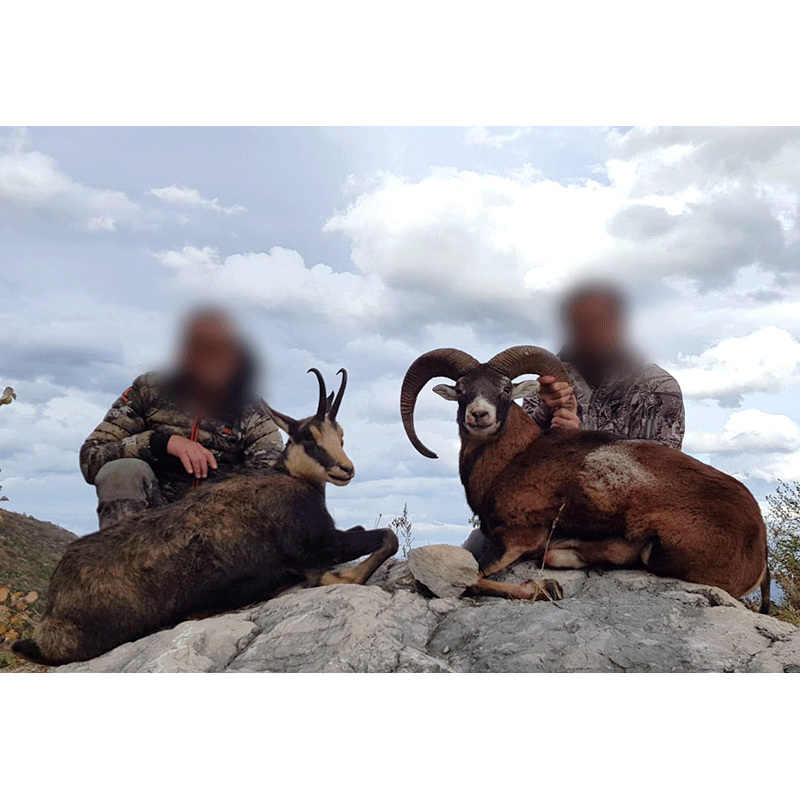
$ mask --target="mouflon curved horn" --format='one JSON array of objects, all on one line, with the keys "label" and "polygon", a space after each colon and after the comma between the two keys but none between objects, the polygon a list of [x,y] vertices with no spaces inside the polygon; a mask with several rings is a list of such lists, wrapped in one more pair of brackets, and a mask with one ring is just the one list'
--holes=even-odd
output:
[{"label": "mouflon curved horn", "polygon": [[400,403],[401,416],[406,433],[413,446],[423,455],[429,458],[438,458],[436,454],[423,445],[416,433],[414,423],[414,409],[419,392],[429,380],[435,377],[444,377],[455,380],[480,364],[477,360],[468,354],[458,349],[445,348],[430,351],[418,357],[408,369],[402,385]]},{"label": "mouflon curved horn", "polygon": [[533,346],[516,346],[507,349],[493,357],[487,364],[512,379],[524,374],[545,375],[551,375],[558,380],[569,383],[569,378],[563,365],[556,355],[542,348]]}]

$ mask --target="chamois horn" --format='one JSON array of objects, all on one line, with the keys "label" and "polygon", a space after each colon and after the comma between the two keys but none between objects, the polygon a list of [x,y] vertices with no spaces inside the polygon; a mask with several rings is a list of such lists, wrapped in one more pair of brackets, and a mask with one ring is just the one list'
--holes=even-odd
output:
[{"label": "chamois horn", "polygon": [[347,371],[343,368],[336,373],[342,375],[340,387],[330,408],[329,416],[330,420],[335,422],[338,412],[347,384]]},{"label": "chamois horn", "polygon": [[314,373],[318,379],[319,385],[319,394],[318,407],[314,418],[319,421],[323,420],[325,416],[327,408],[327,392],[323,376],[317,368],[310,368],[307,373]]}]

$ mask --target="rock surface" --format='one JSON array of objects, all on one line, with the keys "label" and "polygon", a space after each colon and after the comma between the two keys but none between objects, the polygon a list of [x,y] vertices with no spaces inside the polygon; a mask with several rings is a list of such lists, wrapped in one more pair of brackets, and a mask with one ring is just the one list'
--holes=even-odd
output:
[{"label": "rock surface", "polygon": [[[379,571],[368,586],[339,585],[289,591],[276,599],[230,614],[182,624],[118,648],[92,661],[60,668],[64,672],[182,672],[363,672],[534,672],[551,671],[606,672],[760,671],[800,672],[800,628],[752,612],[721,590],[659,578],[643,572],[545,571],[544,575],[561,581],[565,599],[555,602],[529,602],[490,598],[426,598],[419,590],[406,561],[392,560]],[[540,571],[528,563],[510,569],[502,579],[520,581],[540,577]]]},{"label": "rock surface", "polygon": [[443,544],[414,548],[408,554],[408,566],[413,577],[440,598],[461,596],[467,588],[475,586],[479,578],[478,564],[471,552],[459,547]]}]

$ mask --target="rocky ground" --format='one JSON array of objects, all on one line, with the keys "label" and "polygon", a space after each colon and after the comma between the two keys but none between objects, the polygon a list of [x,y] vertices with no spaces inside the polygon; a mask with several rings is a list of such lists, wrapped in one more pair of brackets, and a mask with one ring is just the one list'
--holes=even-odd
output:
[{"label": "rocky ground", "polygon": [[[533,602],[459,596],[462,589],[437,598],[411,574],[408,562],[395,559],[383,567],[366,587],[342,585],[288,591],[276,599],[233,613],[182,624],[121,647],[94,660],[61,668],[63,672],[544,672],[800,672],[800,628],[751,611],[721,590],[660,578],[642,572],[548,571],[544,575],[560,580],[565,597],[555,602]],[[540,571],[528,563],[513,567],[503,579],[521,581],[540,577]],[[429,580],[443,594],[448,594],[438,574]],[[468,565],[459,563],[455,574],[463,574]]]}]

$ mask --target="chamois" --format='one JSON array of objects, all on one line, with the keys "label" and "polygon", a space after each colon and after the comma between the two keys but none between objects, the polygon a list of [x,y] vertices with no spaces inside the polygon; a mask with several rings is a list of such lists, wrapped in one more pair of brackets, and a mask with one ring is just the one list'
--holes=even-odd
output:
[{"label": "chamois", "polygon": [[761,589],[761,613],[769,610],[769,579],[765,526],[756,500],[739,481],[681,452],[651,441],[623,439],[606,432],[543,430],[513,401],[538,390],[538,381],[511,382],[522,374],[547,375],[569,382],[559,358],[539,347],[511,347],[482,364],[462,350],[438,349],[422,355],[408,368],[401,391],[401,416],[409,440],[424,457],[437,458],[418,438],[413,424],[416,397],[429,380],[440,375],[456,382],[433,387],[436,394],[458,403],[457,419],[460,433],[460,475],[470,507],[478,516],[488,547],[479,560],[481,580],[476,589],[515,598],[538,599],[562,596],[557,582],[509,584],[487,578],[525,557],[555,568],[606,567],[645,568],[658,575],[719,587],[739,598]]},{"label": "chamois", "polygon": [[[248,473],[204,483],[181,501],[140,514],[73,542],[68,548],[51,577],[47,608],[31,639],[16,642],[13,650],[29,659],[49,666],[91,659],[127,641],[131,641],[199,614],[219,613],[269,599],[287,587],[307,581],[313,585],[339,583],[364,583],[398,548],[397,536],[389,529],[365,530],[362,526],[345,531],[337,529],[325,505],[325,483],[344,486],[354,477],[354,466],[343,450],[343,431],[336,418],[347,383],[344,369],[338,395],[326,397],[325,381],[318,370],[312,369],[319,383],[319,401],[315,415],[298,421],[269,407],[265,408],[289,438],[275,470]],[[369,555],[367,559],[336,574],[332,567]]]}]

